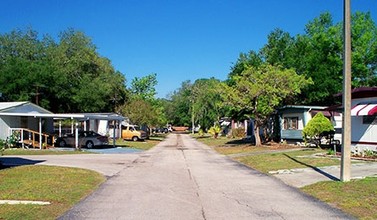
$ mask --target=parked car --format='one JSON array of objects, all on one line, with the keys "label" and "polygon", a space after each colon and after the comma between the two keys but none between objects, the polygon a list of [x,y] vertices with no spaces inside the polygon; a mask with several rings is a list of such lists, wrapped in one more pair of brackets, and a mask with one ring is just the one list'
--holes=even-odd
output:
[{"label": "parked car", "polygon": [[142,140],[142,141],[148,138],[148,134],[144,131],[139,128],[138,126],[134,125],[125,125],[127,126],[122,125],[122,139],[126,140],[130,140],[135,141]]},{"label": "parked car", "polygon": [[[78,134],[78,145],[80,146],[84,146],[89,149],[94,147],[97,146],[107,145],[109,143],[108,138],[108,137],[101,135],[93,131],[79,131]],[[67,134],[62,137],[57,138],[56,143],[58,147],[75,146],[75,138],[74,134]]]}]

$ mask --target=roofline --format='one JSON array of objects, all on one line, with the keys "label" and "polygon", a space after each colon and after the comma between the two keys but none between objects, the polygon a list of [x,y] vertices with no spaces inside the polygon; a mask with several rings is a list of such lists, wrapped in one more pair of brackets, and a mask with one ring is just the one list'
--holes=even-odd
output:
[{"label": "roofline", "polygon": [[327,108],[327,106],[313,106],[297,105],[288,105],[284,106],[280,108],[279,109],[279,110],[290,109],[290,108],[293,109],[314,109],[323,110]]},{"label": "roofline", "polygon": [[[356,88],[352,89],[351,93],[352,99],[362,98],[377,97],[377,87],[358,87],[360,88]],[[341,92],[334,95],[336,97],[342,97],[343,93]]]},{"label": "roofline", "polygon": [[99,115],[95,116],[91,116],[83,114],[52,114],[32,113],[14,113],[0,112],[0,116],[21,116],[39,118],[45,118],[62,119],[67,119],[86,120],[94,119],[111,120],[124,120],[125,118],[126,117],[120,116],[101,116]]},{"label": "roofline", "polygon": [[0,109],[0,112],[3,111],[16,107],[23,105],[27,103],[31,103],[28,101],[21,101],[17,102],[1,102],[4,103],[19,103],[16,105],[10,106],[6,108],[2,109]]},{"label": "roofline", "polygon": [[7,103],[19,103],[16,105],[14,105],[7,108],[1,109],[0,112],[5,111],[6,111],[13,108],[23,106],[21,105],[29,104],[35,107],[36,108],[40,109],[49,113],[53,114],[52,112],[44,108],[29,101],[21,101],[19,102],[4,102]]}]

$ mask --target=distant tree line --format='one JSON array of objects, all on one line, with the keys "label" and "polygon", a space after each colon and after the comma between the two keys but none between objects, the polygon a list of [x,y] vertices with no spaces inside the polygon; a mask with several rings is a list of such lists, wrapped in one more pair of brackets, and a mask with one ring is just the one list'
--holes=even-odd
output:
[{"label": "distant tree line", "polygon": [[[258,51],[252,50],[246,53],[241,53],[231,69],[227,79],[222,82],[214,78],[208,79],[199,79],[194,82],[187,81],[178,89],[171,94],[166,112],[168,120],[174,123],[189,126],[194,122],[201,125],[203,129],[207,129],[223,116],[239,119],[253,118],[255,122],[254,132],[259,134],[259,127],[265,124],[276,108],[289,104],[318,105],[332,105],[340,100],[335,100],[334,95],[342,91],[343,65],[343,43],[342,22],[334,23],[331,14],[323,13],[305,26],[304,33],[293,36],[280,29],[275,29],[267,36],[268,42]],[[356,12],[352,17],[352,87],[377,86],[377,28],[369,13]]]},{"label": "distant tree line", "polygon": [[16,30],[6,34],[0,35],[0,91],[7,101],[31,101],[41,106],[54,112],[83,112],[112,111],[116,105],[126,102],[126,94],[125,79],[124,75],[114,69],[109,59],[100,56],[91,40],[81,32],[69,29],[61,33],[57,42],[52,37],[47,35],[39,38],[37,32],[31,29],[27,29],[26,31]]},{"label": "distant tree line", "polygon": [[167,121],[164,116],[164,111],[161,103],[156,97],[155,87],[157,83],[156,74],[152,74],[142,77],[135,77],[131,82],[131,86],[127,88],[125,75],[114,69],[110,60],[100,55],[89,37],[82,32],[71,29],[61,32],[57,41],[48,35],[40,37],[36,31],[30,28],[24,31],[16,30],[0,35],[0,101],[30,101],[56,113],[109,112],[117,112],[129,117],[133,123],[157,126],[165,125]]},{"label": "distant tree line", "polygon": [[[237,119],[255,118],[255,133],[267,121],[276,108],[288,104],[321,105],[331,105],[337,103],[333,95],[342,91],[343,63],[342,22],[334,23],[331,14],[323,13],[305,26],[303,34],[294,36],[280,29],[273,30],[267,37],[268,41],[259,51],[252,50],[246,53],[241,53],[231,67],[227,78],[224,82],[214,78],[185,81],[165,99],[156,99],[157,75],[153,73],[149,75],[132,79],[130,87],[126,87],[126,77],[121,73],[116,71],[108,59],[99,55],[94,44],[84,33],[71,29],[62,32],[57,41],[47,35],[40,38],[35,30],[28,29],[24,31],[17,30],[0,35],[0,100],[17,101],[26,100],[34,102],[54,112],[102,112],[115,111],[129,117],[133,123],[154,126],[163,126],[167,124],[190,126],[200,124],[203,130],[209,129],[216,121],[225,116]],[[352,87],[377,86],[377,28],[369,13],[356,12],[352,17]]]}]

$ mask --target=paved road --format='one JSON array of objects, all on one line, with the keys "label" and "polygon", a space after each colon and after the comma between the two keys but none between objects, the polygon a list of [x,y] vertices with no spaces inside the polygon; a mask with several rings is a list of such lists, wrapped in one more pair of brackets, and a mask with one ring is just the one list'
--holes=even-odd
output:
[{"label": "paved road", "polygon": [[[172,134],[164,141],[149,151],[130,155],[109,155],[104,160],[102,155],[82,155],[80,160],[75,159],[80,155],[68,155],[59,161],[40,157],[27,157],[43,164],[65,165],[71,159],[69,166],[85,166],[85,168],[96,169],[108,176],[108,180],[95,192],[85,199],[59,219],[201,219],[344,219],[350,219],[350,217],[331,207],[301,193],[294,188],[286,185],[278,179],[265,175],[241,165],[224,156],[218,154],[208,147],[194,140],[187,135],[176,135]],[[102,168],[102,162],[106,168]],[[114,170],[109,169],[112,165]],[[96,158],[91,160],[85,158]]]}]

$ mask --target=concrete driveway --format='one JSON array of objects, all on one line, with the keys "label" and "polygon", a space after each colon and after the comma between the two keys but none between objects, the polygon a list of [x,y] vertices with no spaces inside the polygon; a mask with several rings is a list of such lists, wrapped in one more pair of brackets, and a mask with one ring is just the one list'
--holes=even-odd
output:
[{"label": "concrete driveway", "polygon": [[196,219],[328,219],[350,219],[350,217],[340,211],[301,193],[293,187],[288,186],[278,179],[265,175],[237,163],[225,156],[219,155],[207,146],[196,141],[187,135],[170,134],[166,140],[150,150],[142,153],[118,155],[84,155],[44,156],[22,157],[27,159],[39,161],[43,164],[74,166],[97,170],[107,176],[108,180],[95,192],[75,206],[59,219]]}]

